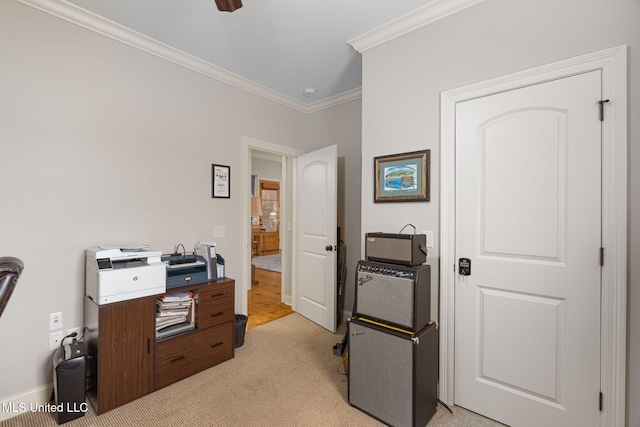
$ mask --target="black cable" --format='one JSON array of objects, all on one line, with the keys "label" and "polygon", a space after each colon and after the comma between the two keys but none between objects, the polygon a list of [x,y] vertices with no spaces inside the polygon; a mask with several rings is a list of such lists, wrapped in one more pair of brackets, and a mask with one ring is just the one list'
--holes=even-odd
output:
[{"label": "black cable", "polygon": [[183,249],[183,258],[187,257],[186,256],[186,251],[184,245],[180,243],[181,244],[176,245],[174,252],[174,255],[178,255],[178,249],[181,245]]},{"label": "black cable", "polygon": [[83,326],[82,333],[81,337],[76,340],[79,342],[83,342],[85,331],[87,331],[89,329],[86,325],[84,328]]},{"label": "black cable", "polygon": [[438,398],[437,402],[444,406],[451,414],[453,414],[452,410],[442,401],[439,399]]},{"label": "black cable", "polygon": [[72,333],[66,336],[61,340],[61,344],[60,347],[63,347],[64,343],[64,340],[70,337],[76,338],[75,337],[78,335],[77,332],[72,332]]},{"label": "black cable", "polygon": [[416,227],[414,225],[410,224],[406,224],[400,231],[399,233],[400,235],[407,226],[411,226],[414,230],[414,234],[416,234]]}]

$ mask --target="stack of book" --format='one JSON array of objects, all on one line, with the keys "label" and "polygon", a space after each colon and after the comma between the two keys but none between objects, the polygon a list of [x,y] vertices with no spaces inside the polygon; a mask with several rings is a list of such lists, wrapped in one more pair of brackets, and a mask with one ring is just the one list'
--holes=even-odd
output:
[{"label": "stack of book", "polygon": [[194,300],[195,296],[193,292],[177,292],[179,293],[167,294],[156,298],[156,340],[164,338],[190,330],[195,328],[194,315]]}]

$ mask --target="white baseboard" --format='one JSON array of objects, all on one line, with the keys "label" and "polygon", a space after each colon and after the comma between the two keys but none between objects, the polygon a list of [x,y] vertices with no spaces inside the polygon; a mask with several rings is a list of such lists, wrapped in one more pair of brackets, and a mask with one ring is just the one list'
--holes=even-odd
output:
[{"label": "white baseboard", "polygon": [[50,383],[45,385],[29,390],[17,395],[4,398],[0,400],[0,421],[3,421],[26,412],[32,411],[34,407],[50,402],[52,387],[52,383]]}]

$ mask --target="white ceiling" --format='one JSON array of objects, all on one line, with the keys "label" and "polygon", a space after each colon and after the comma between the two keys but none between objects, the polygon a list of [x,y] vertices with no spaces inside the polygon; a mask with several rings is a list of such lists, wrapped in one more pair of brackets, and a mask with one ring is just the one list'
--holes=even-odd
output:
[{"label": "white ceiling", "polygon": [[[243,7],[232,13],[218,11],[214,0],[67,0],[73,4],[100,16],[251,81],[304,104],[310,104],[348,92],[361,87],[361,55],[350,46],[346,42],[434,1],[430,0],[243,0]],[[306,87],[316,89],[315,97],[304,97],[303,92]]]}]

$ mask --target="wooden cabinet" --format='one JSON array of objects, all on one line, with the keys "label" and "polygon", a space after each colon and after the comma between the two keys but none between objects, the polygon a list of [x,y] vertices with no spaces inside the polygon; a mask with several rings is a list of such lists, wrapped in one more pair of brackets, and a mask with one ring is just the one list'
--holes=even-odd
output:
[{"label": "wooden cabinet", "polygon": [[85,341],[88,345],[90,354],[95,362],[95,385],[89,393],[89,398],[98,413],[102,413],[113,408],[129,402],[153,391],[154,354],[155,338],[155,297],[152,296],[98,306],[86,296],[85,308],[86,324],[88,330],[85,334]]},{"label": "wooden cabinet", "polygon": [[265,180],[260,180],[260,193],[262,208],[262,215],[260,218],[260,226],[262,235],[259,252],[262,256],[266,253],[277,251],[280,249],[279,235],[280,225],[280,182]]},{"label": "wooden cabinet", "polygon": [[233,357],[233,330],[224,323],[195,333],[181,335],[158,344],[156,354],[156,378],[155,382],[156,390],[188,377],[201,371],[216,365]]},{"label": "wooden cabinet", "polygon": [[264,237],[264,247],[263,252],[279,251],[279,236],[277,230],[273,232],[265,232]]},{"label": "wooden cabinet", "polygon": [[279,232],[275,231],[273,232],[269,232],[262,230],[258,231],[253,231],[253,238],[256,242],[257,248],[257,256],[265,255],[279,251]]},{"label": "wooden cabinet", "polygon": [[[191,332],[166,339],[158,343],[156,349],[156,370],[155,385],[156,389],[161,388],[230,359],[234,357],[234,343],[233,339],[234,323],[234,281],[228,281],[223,283],[198,288],[196,325],[196,329]],[[194,286],[185,287],[185,289],[193,290]]]},{"label": "wooden cabinet", "polygon": [[234,357],[234,296],[235,282],[229,278],[171,289],[168,293],[190,291],[197,295],[195,309],[196,329],[155,342],[155,296],[134,299],[106,305],[96,305],[89,298],[85,298],[85,339],[90,355],[95,361],[94,375],[95,381],[88,395],[97,413],[102,413],[230,359]]}]

